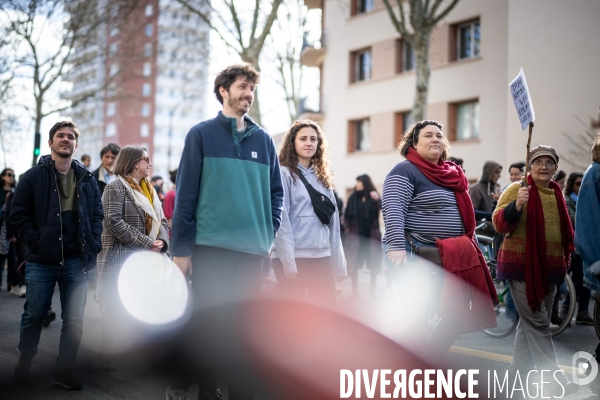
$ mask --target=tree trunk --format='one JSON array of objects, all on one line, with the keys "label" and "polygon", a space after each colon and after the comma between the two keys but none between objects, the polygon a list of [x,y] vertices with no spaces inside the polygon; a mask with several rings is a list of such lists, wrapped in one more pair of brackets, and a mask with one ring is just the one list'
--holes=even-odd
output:
[{"label": "tree trunk", "polygon": [[[259,102],[259,96],[258,85],[254,93],[254,98],[253,103],[248,113],[248,114],[258,125],[262,126],[260,109]],[[260,67],[258,61],[259,53],[254,54],[251,49],[247,49],[245,53],[241,55],[242,61],[252,64],[255,69],[260,72]]]},{"label": "tree trunk", "polygon": [[425,119],[427,114],[427,106],[428,88],[430,76],[429,48],[430,32],[421,36],[416,36],[413,47],[417,61],[416,64],[416,89],[415,98],[411,114],[413,122],[417,122]]}]

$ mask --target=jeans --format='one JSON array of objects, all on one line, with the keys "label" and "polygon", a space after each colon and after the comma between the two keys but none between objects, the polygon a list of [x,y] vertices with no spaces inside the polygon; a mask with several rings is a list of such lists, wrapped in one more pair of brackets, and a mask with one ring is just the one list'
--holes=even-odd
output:
[{"label": "jeans", "polygon": [[26,281],[27,285],[26,300],[21,321],[20,338],[18,348],[23,358],[33,358],[36,354],[42,328],[42,324],[50,307],[56,283],[59,285],[60,297],[62,311],[61,316],[63,322],[59,346],[59,352],[56,362],[56,368],[58,372],[68,371],[74,367],[83,332],[83,319],[87,296],[87,276],[83,271],[82,261],[78,259],[67,259],[62,265],[53,265],[28,262],[26,269]]}]

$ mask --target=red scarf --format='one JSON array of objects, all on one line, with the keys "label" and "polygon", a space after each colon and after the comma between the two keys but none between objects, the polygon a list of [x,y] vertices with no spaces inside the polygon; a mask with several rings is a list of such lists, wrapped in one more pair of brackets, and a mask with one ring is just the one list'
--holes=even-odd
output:
[{"label": "red scarf", "polygon": [[498,303],[498,299],[489,270],[480,249],[475,240],[475,229],[476,225],[474,209],[468,190],[469,184],[462,168],[452,162],[439,160],[437,164],[432,163],[421,156],[415,149],[410,147],[406,155],[406,159],[414,165],[432,182],[440,186],[454,191],[455,197],[466,235],[471,239],[478,254],[480,264],[484,272],[492,300],[494,304]]},{"label": "red scarf", "polygon": [[[527,178],[530,186],[526,225],[526,256],[525,275],[526,291],[528,302],[533,312],[539,310],[544,299],[549,293],[549,280],[546,266],[547,262],[546,243],[545,234],[537,234],[537,232],[545,233],[545,224],[542,204],[538,189],[530,174]],[[567,268],[570,263],[570,255],[574,249],[573,239],[574,235],[565,200],[558,185],[554,181],[550,181],[550,187],[554,192],[557,202],[560,220],[562,241]]]},{"label": "red scarf", "polygon": [[415,149],[410,147],[405,158],[418,168],[431,182],[454,191],[457,204],[465,230],[465,234],[473,240],[476,225],[473,205],[470,197],[468,193],[468,181],[461,168],[452,162],[448,161],[445,162],[440,159],[437,164],[432,163],[421,156]]}]

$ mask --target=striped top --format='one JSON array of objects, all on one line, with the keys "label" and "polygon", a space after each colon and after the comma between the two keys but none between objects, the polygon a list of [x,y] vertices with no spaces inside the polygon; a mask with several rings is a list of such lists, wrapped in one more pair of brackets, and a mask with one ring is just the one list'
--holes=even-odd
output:
[{"label": "striped top", "polygon": [[433,183],[415,166],[410,162],[405,160],[394,167],[387,176],[384,182],[382,198],[382,208],[385,227],[385,234],[382,240],[386,247],[386,251],[405,250],[405,235],[403,231],[407,230],[415,240],[426,243],[435,244],[437,238],[444,239],[464,235],[464,228],[460,214],[453,191]]}]

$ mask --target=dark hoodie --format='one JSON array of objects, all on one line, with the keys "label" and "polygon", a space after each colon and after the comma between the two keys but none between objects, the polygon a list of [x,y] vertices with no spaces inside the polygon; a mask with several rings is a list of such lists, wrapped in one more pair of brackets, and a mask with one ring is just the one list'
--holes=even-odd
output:
[{"label": "dark hoodie", "polygon": [[470,187],[469,192],[475,210],[482,212],[491,213],[494,209],[494,199],[490,193],[499,193],[500,185],[496,182],[492,182],[491,180],[494,173],[501,165],[499,163],[492,161],[488,161],[484,164],[482,177],[478,183]]}]

